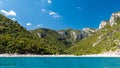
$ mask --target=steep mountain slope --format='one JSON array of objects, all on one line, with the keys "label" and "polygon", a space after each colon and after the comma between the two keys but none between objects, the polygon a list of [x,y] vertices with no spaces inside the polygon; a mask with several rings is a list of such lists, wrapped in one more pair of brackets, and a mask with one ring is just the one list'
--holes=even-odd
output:
[{"label": "steep mountain slope", "polygon": [[52,47],[62,53],[63,53],[63,52],[65,49],[70,47],[71,46],[71,42],[67,41],[65,38],[61,38],[60,34],[57,32],[57,31],[44,28],[39,28],[37,29],[29,31],[32,33],[32,34],[40,39],[44,39],[48,41],[49,44],[51,44],[51,48]]},{"label": "steep mountain slope", "polygon": [[74,30],[72,29],[60,30],[58,32],[61,36],[61,37],[66,39],[72,43],[74,44],[75,43],[78,41],[79,41],[86,37],[90,35],[96,31],[95,29],[88,28],[84,28],[81,30]]},{"label": "steep mountain slope", "polygon": [[17,21],[14,21],[0,14],[0,53],[7,53],[14,54],[12,53],[23,54],[65,54],[65,52],[64,51],[70,47],[76,42],[87,36],[91,33],[91,29],[87,29],[87,32],[86,30],[80,31],[74,30],[70,29],[72,30],[67,29],[69,30],[64,30],[56,31],[48,29],[42,28],[34,30],[28,31],[23,27],[20,25],[19,25]]},{"label": "steep mountain slope", "polygon": [[9,19],[6,17],[0,14],[0,53],[10,53],[14,54],[12,53],[25,54],[53,54],[60,53],[58,50],[51,46],[54,44],[48,43],[50,42],[45,39],[41,38],[41,39],[35,36],[24,28],[17,23],[17,21],[13,21],[10,19]]},{"label": "steep mountain slope", "polygon": [[51,43],[51,47],[52,47],[57,50],[61,53],[64,53],[64,49],[65,50],[69,48],[75,44],[73,43],[75,43],[80,40],[81,40],[86,37],[90,35],[95,32],[95,29],[85,28],[81,31],[79,30],[68,29],[64,30],[59,30],[57,31],[44,28],[37,28],[39,29],[31,30],[29,31],[35,36],[41,39],[43,39],[47,40],[50,45]]},{"label": "steep mountain slope", "polygon": [[113,13],[109,21],[102,21],[102,23],[101,23],[99,28],[100,28],[99,30],[92,35],[86,38],[85,38],[69,49],[65,51],[67,52],[67,53],[79,55],[88,54],[96,54],[109,51],[113,51],[119,49],[120,49],[120,12],[116,12],[118,13]]},{"label": "steep mountain slope", "polygon": [[99,24],[99,29],[85,28],[84,28],[81,30],[65,29],[67,30],[59,30],[57,31],[44,28],[40,28],[33,30],[28,31],[23,27],[18,24],[17,21],[14,21],[0,14],[0,53],[7,53],[11,54],[15,53],[20,54],[73,54],[77,55],[90,54],[97,54],[110,51],[119,50],[120,50],[120,12],[115,12],[117,13],[113,13],[109,21],[106,20],[101,22],[100,26]]}]

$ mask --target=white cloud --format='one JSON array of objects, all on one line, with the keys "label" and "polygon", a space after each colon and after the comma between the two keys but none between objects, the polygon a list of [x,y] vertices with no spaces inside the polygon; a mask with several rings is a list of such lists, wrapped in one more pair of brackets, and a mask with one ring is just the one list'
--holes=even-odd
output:
[{"label": "white cloud", "polygon": [[51,11],[45,9],[41,9],[42,12],[46,12],[47,13],[54,18],[60,18],[61,17],[57,12]]},{"label": "white cloud", "polygon": [[27,23],[27,26],[31,26],[32,24],[31,23]]},{"label": "white cloud", "polygon": [[46,9],[41,9],[42,12],[46,12]]},{"label": "white cloud", "polygon": [[57,13],[52,11],[48,14],[51,15],[55,15]]},{"label": "white cloud", "polygon": [[7,11],[2,9],[1,12],[7,16],[16,16],[16,12],[12,11],[14,10]]},{"label": "white cloud", "polygon": [[59,18],[61,16],[59,14],[53,11],[51,11],[50,10],[49,15],[55,18]]},{"label": "white cloud", "polygon": [[15,18],[11,18],[11,20],[16,21],[16,19]]},{"label": "white cloud", "polygon": [[50,5],[52,2],[51,0],[47,0]]},{"label": "white cloud", "polygon": [[37,27],[41,27],[42,25],[43,24],[38,24]]}]

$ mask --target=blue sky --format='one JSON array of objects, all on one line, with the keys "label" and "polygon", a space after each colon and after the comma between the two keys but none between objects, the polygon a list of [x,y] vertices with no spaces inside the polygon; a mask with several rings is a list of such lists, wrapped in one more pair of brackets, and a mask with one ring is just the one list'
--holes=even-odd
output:
[{"label": "blue sky", "polygon": [[0,0],[0,13],[5,15],[10,18],[14,20],[17,20],[19,23],[20,24],[29,30],[31,29],[40,28],[48,28],[57,30],[62,29],[71,28],[80,30],[81,29],[87,27],[94,28],[98,28],[99,24],[100,24],[101,20],[109,20],[110,17],[113,12],[120,11],[120,0]]}]

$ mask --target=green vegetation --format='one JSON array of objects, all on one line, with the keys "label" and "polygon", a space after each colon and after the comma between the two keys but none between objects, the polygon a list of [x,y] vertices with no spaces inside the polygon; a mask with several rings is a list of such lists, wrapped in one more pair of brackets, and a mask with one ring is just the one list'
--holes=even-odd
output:
[{"label": "green vegetation", "polygon": [[[111,27],[109,23],[103,28],[94,32],[90,31],[91,29],[89,29],[89,28],[83,31],[75,30],[71,29],[61,30],[57,31],[44,28],[40,28],[33,30],[28,31],[23,27],[16,21],[14,21],[0,14],[0,54],[6,53],[11,54],[17,53],[18,54],[48,54],[71,54],[78,55],[93,54],[97,54],[108,51],[112,50],[113,51],[117,49],[120,49],[120,19],[119,17],[115,17],[115,22],[118,24]],[[91,30],[95,31],[94,30],[94,29]]]},{"label": "green vegetation", "polygon": [[117,20],[116,19],[117,25],[111,27],[110,25],[106,25],[103,29],[99,30],[92,35],[86,38],[85,38],[77,43],[73,46],[65,51],[68,53],[71,54],[79,55],[94,54],[98,54],[103,52],[110,51],[110,50],[113,51],[117,49],[120,49],[120,19],[118,19]]},{"label": "green vegetation", "polygon": [[52,34],[53,32],[52,36],[51,36],[44,38],[40,38],[32,33],[28,31],[23,27],[18,24],[17,21],[13,21],[10,19],[9,19],[6,17],[0,14],[0,53],[7,53],[12,54],[10,53],[14,54],[12,53],[25,54],[57,54],[64,53],[63,50],[67,47],[61,42],[65,42],[64,41],[60,42],[56,41],[57,40],[52,37],[57,37],[58,34],[51,31]]},{"label": "green vegetation", "polygon": [[46,44],[48,43],[52,45],[48,47],[51,47],[50,50],[51,48],[56,50],[59,55],[60,52],[60,54],[65,52],[63,51],[71,46],[71,42],[67,41],[67,39],[65,38],[61,38],[61,35],[57,33],[59,32],[52,30],[44,28],[38,28],[40,29],[31,30],[30,32],[35,36],[41,39],[44,39],[48,41]]}]

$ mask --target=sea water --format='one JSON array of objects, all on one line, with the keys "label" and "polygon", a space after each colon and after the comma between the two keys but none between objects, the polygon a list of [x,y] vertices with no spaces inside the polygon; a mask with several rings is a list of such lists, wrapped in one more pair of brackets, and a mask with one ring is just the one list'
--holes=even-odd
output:
[{"label": "sea water", "polygon": [[120,68],[120,58],[110,58],[96,57],[92,58],[94,57],[10,57],[12,58],[8,57],[10,58],[0,58],[0,68]]}]

